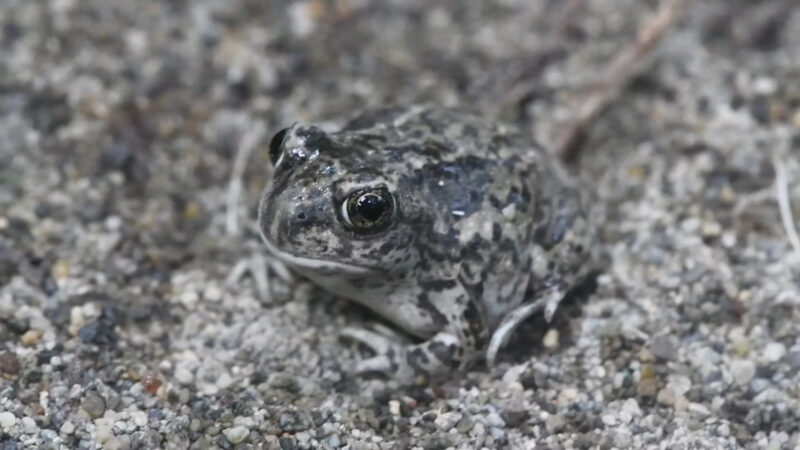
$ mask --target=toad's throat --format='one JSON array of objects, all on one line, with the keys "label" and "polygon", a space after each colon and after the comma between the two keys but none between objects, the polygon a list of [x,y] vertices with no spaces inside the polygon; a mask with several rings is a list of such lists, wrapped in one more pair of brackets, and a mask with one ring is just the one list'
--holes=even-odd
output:
[{"label": "toad's throat", "polygon": [[262,239],[271,254],[288,264],[292,265],[310,272],[331,273],[338,273],[352,275],[367,275],[377,273],[377,269],[361,265],[317,258],[298,256],[282,250],[274,244],[262,233]]}]

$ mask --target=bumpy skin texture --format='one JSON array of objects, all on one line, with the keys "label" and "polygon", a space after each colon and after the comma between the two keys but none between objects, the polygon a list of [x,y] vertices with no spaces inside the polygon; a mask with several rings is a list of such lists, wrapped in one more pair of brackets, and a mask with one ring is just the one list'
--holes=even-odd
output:
[{"label": "bumpy skin texture", "polygon": [[[356,372],[380,371],[402,379],[446,374],[466,367],[478,358],[487,345],[491,334],[513,310],[544,298],[559,299],[584,273],[589,234],[576,191],[564,183],[546,152],[509,127],[489,124],[482,117],[460,110],[421,106],[385,108],[366,112],[335,133],[326,133],[314,126],[293,125],[271,143],[276,170],[259,206],[259,224],[264,239],[271,252],[319,285],[340,296],[362,303],[423,342],[406,347],[366,330],[344,330],[345,335],[361,341],[375,350],[376,356],[360,362]],[[347,209],[348,199],[372,191],[386,192],[382,225],[365,232],[347,223],[355,212]]]}]

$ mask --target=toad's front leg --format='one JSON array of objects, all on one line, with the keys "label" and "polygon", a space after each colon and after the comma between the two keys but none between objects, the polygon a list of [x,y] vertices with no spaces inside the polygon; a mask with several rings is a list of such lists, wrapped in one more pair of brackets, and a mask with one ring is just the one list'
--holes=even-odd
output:
[{"label": "toad's front leg", "polygon": [[480,356],[480,350],[486,342],[486,333],[474,303],[468,296],[464,295],[458,298],[454,305],[458,309],[451,315],[447,327],[426,341],[415,345],[404,345],[369,330],[349,328],[342,331],[341,336],[360,342],[375,352],[376,356],[360,361],[352,372],[359,374],[378,372],[401,382],[412,382],[427,379],[435,378],[465,369]]}]

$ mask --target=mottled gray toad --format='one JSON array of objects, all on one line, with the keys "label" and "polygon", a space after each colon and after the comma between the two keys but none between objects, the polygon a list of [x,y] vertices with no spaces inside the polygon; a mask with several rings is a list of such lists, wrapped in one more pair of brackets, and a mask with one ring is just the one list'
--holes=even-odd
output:
[{"label": "mottled gray toad", "polygon": [[483,118],[465,111],[427,106],[389,107],[366,112],[333,134],[316,127],[295,125],[276,133],[269,146],[275,174],[259,205],[259,227],[270,252],[333,294],[362,303],[423,342],[406,347],[369,330],[347,329],[342,334],[370,346],[377,354],[357,364],[356,372],[379,371],[407,381],[419,375],[435,376],[466,367],[486,350],[490,364],[511,328],[529,315],[544,308],[548,320],[567,291],[588,274],[589,229],[581,211],[578,193],[564,182],[554,161],[539,147],[508,126],[488,124]]}]

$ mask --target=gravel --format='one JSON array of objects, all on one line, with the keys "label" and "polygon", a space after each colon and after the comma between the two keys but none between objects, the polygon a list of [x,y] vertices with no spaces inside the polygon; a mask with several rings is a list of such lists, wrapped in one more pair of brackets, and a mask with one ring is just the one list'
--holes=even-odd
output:
[{"label": "gravel", "polygon": [[[785,169],[794,216],[800,218],[800,15],[792,0],[687,2],[689,10],[655,52],[651,64],[594,123],[571,170],[588,187],[608,263],[593,295],[562,306],[551,325],[533,318],[513,337],[494,368],[482,367],[431,386],[399,386],[391,380],[346,375],[364,350],[337,338],[340,328],[375,323],[371,313],[321,292],[266,255],[253,225],[258,194],[270,176],[265,146],[274,130],[298,120],[335,128],[363,107],[399,101],[473,105],[523,127],[549,147],[614,52],[629,43],[655,3],[624,0],[588,2],[554,40],[565,2],[466,2],[455,0],[428,2],[228,0],[110,2],[105,0],[5,1],[0,14],[0,357],[0,449],[266,448],[270,449],[689,448],[797,449],[800,439],[800,255],[793,253],[775,197],[775,163]],[[240,197],[228,216],[228,193],[234,160],[242,142],[255,136],[259,143],[243,170]]]}]

